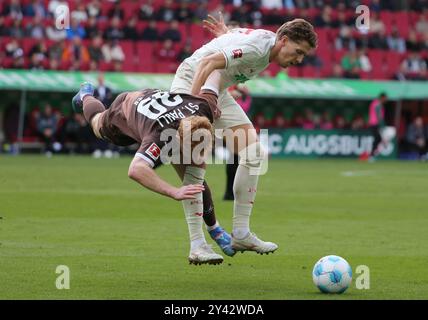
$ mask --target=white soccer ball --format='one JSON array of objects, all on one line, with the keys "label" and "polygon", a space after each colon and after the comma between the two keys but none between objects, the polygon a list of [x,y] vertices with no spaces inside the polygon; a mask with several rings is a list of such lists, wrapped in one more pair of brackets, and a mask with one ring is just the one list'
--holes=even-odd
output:
[{"label": "white soccer ball", "polygon": [[351,284],[352,280],[352,269],[348,262],[341,257],[333,255],[329,255],[322,258],[316,263],[313,269],[313,278],[314,284],[318,287],[321,292],[326,293],[342,293],[346,291]]},{"label": "white soccer ball", "polygon": [[97,159],[101,158],[102,154],[102,151],[98,149],[94,151],[92,155],[93,157]]},{"label": "white soccer ball", "polygon": [[384,127],[381,133],[382,138],[385,142],[389,142],[393,139],[394,139],[396,135],[396,131],[395,127],[388,126],[390,127]]}]

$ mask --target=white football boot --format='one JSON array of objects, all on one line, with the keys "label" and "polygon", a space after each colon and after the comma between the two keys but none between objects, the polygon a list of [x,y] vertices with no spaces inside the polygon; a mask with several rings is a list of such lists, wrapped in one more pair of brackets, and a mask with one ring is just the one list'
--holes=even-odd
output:
[{"label": "white football boot", "polygon": [[220,255],[214,252],[211,246],[205,243],[193,250],[191,250],[188,259],[190,264],[200,265],[203,264],[221,264],[223,261],[223,257]]},{"label": "white football boot", "polygon": [[279,248],[277,244],[270,242],[266,242],[261,240],[253,233],[249,232],[247,236],[242,239],[238,239],[234,238],[232,233],[232,248],[237,251],[243,252],[244,251],[254,251],[260,254],[267,254],[272,253]]}]

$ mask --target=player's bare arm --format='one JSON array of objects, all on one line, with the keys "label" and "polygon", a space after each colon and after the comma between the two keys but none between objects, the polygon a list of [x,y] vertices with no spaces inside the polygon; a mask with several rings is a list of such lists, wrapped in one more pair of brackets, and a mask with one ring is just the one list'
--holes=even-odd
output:
[{"label": "player's bare arm", "polygon": [[219,52],[205,57],[200,60],[199,64],[195,73],[191,90],[191,94],[196,95],[200,92],[201,88],[206,82],[210,76],[212,72],[216,70],[223,69],[226,67],[226,61],[223,53]]},{"label": "player's bare arm", "polygon": [[[220,89],[221,75],[219,71],[215,69],[208,77],[208,78],[205,83],[201,89],[200,95],[203,94],[203,90],[209,90],[213,92],[218,96]],[[214,116],[214,120],[220,118],[221,114],[221,110],[220,110],[217,105],[212,111]]]},{"label": "player's bare arm", "polygon": [[140,158],[136,157],[135,156],[129,167],[128,176],[132,179],[139,183],[143,186],[150,190],[171,198],[177,200],[194,199],[196,194],[201,193],[204,189],[204,185],[188,185],[177,188],[171,185],[159,177],[151,166],[147,162]]}]

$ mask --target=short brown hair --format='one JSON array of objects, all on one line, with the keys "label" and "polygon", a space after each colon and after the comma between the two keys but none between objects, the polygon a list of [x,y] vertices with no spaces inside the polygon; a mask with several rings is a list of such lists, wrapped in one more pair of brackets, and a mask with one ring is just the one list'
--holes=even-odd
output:
[{"label": "short brown hair", "polygon": [[278,29],[276,33],[277,35],[277,40],[281,39],[283,36],[287,36],[291,41],[298,42],[305,41],[309,44],[312,49],[317,47],[318,38],[316,33],[312,25],[307,21],[303,19],[295,19],[285,23],[280,27]]}]

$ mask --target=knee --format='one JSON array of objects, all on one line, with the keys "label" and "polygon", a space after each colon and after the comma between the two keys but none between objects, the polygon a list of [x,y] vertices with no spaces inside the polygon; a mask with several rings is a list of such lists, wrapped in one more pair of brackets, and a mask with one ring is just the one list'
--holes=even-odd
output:
[{"label": "knee", "polygon": [[94,115],[90,122],[90,124],[94,133],[97,138],[102,139],[102,137],[100,132],[101,124],[102,126],[101,117],[102,113],[97,113],[99,114]]},{"label": "knee", "polygon": [[266,159],[267,153],[261,145],[260,142],[256,142],[248,146],[239,153],[240,159],[240,164],[250,168],[260,168],[264,160]]}]

